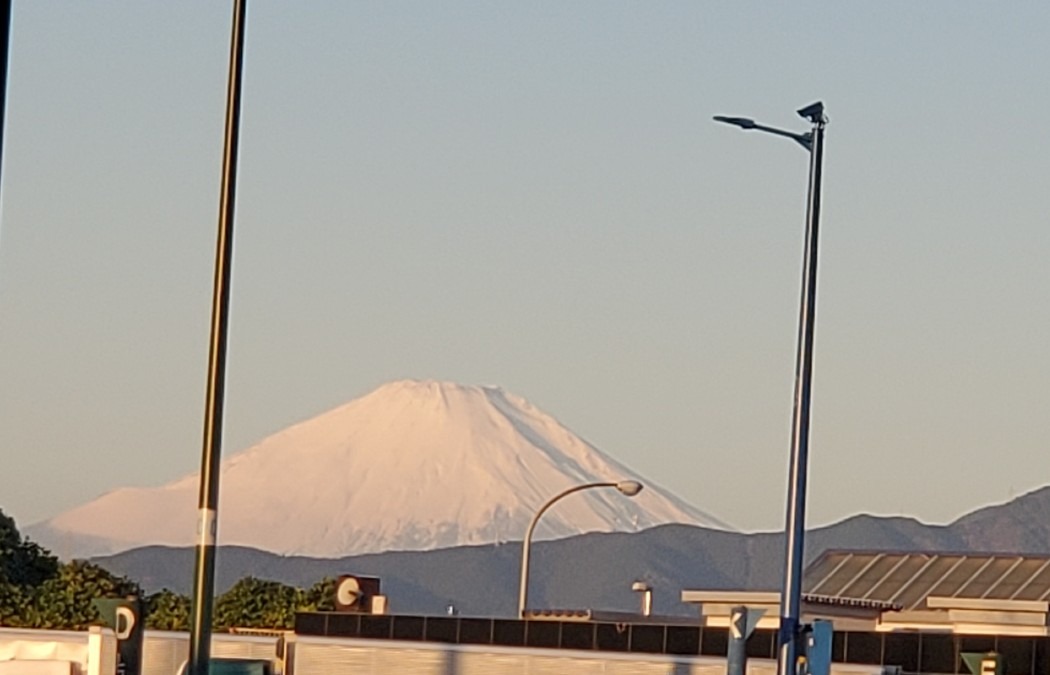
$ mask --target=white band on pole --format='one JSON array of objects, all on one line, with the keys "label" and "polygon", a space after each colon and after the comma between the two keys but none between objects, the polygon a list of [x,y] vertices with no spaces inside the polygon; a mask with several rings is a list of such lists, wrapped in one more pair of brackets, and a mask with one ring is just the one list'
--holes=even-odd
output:
[{"label": "white band on pole", "polygon": [[216,510],[212,509],[203,508],[199,510],[199,519],[197,527],[198,542],[203,546],[212,546],[216,545],[217,514]]}]

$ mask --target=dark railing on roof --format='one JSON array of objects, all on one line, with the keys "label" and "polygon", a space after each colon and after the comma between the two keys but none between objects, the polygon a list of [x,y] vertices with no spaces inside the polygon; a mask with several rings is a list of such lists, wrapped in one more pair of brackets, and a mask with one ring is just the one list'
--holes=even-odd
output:
[{"label": "dark railing on roof", "polygon": [[[727,628],[674,624],[586,621],[526,620],[440,616],[380,615],[317,612],[296,614],[295,633],[304,636],[435,642],[453,644],[664,654],[680,656],[725,656],[728,643]],[[1004,675],[1050,675],[1050,638],[984,635],[961,635],[945,633],[839,631],[834,634],[832,656],[835,663],[896,666],[904,673],[956,674],[968,672],[960,657],[961,652],[999,652],[1004,658]],[[775,658],[775,631],[759,629],[747,641],[748,658]]]}]

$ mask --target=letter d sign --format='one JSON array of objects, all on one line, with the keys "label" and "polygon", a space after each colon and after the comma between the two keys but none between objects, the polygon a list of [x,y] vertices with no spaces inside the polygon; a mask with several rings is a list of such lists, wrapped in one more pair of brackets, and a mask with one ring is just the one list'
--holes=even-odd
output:
[{"label": "letter d sign", "polygon": [[104,623],[113,630],[117,643],[117,655],[116,674],[121,675],[140,675],[142,671],[141,662],[143,635],[143,622],[139,622],[144,610],[143,604],[136,596],[123,599],[107,598],[94,600],[94,603]]},{"label": "letter d sign", "polygon": [[116,608],[115,614],[116,624],[114,629],[115,635],[118,640],[127,640],[131,637],[136,621],[136,616],[134,611],[130,607],[124,606],[120,606]]}]

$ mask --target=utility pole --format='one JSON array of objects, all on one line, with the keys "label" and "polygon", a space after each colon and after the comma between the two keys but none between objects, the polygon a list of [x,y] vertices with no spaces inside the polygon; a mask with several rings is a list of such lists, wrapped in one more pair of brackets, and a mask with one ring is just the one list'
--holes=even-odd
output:
[{"label": "utility pole", "polygon": [[215,560],[219,483],[221,459],[226,360],[238,151],[242,66],[245,34],[244,27],[247,0],[234,0],[228,82],[225,134],[215,265],[211,330],[200,481],[198,530],[189,650],[189,675],[208,675],[209,670],[214,592]]}]

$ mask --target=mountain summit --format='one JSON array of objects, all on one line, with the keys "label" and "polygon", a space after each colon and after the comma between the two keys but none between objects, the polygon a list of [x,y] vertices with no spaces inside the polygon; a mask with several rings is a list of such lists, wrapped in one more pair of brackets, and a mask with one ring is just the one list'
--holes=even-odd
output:
[{"label": "mountain summit", "polygon": [[[581,483],[635,479],[647,486],[631,500],[611,489],[588,490],[567,498],[545,515],[536,530],[536,538],[556,538],[591,531],[633,531],[667,523],[683,523],[729,529],[725,524],[648,481],[610,458],[522,398],[501,389],[430,381],[397,381],[307,421],[296,424],[223,461],[220,486],[218,543],[250,546],[278,553],[333,557],[392,550],[420,550],[521,539],[531,517],[544,502],[559,491]],[[33,537],[62,554],[84,555],[118,551],[148,544],[183,546],[195,543],[198,474],[155,488],[121,488],[28,530]]]}]

